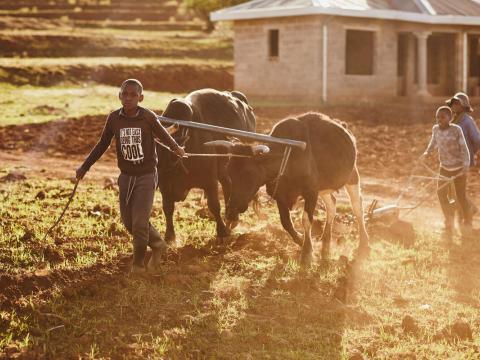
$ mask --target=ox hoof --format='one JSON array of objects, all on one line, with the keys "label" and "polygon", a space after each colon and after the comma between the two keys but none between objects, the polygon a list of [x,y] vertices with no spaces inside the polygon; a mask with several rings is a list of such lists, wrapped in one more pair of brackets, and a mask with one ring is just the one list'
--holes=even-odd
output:
[{"label": "ox hoof", "polygon": [[357,248],[356,253],[356,255],[360,258],[365,258],[369,257],[370,253],[371,253],[371,249],[369,245],[361,245]]},{"label": "ox hoof", "polygon": [[301,259],[301,266],[305,268],[305,267],[309,267],[312,265],[313,259],[313,255],[311,251],[309,252],[302,252]]},{"label": "ox hoof", "polygon": [[330,258],[330,248],[327,246],[323,245],[321,252],[321,256],[322,260],[329,260]]},{"label": "ox hoof", "polygon": [[176,237],[175,233],[171,232],[166,232],[164,237],[165,241],[168,245],[172,245],[176,243]]},{"label": "ox hoof", "polygon": [[231,232],[230,231],[230,230],[225,227],[224,227],[217,229],[217,237],[220,238],[225,238],[229,236]]},{"label": "ox hoof", "polygon": [[227,220],[226,223],[226,227],[228,230],[229,231],[233,230],[238,224],[240,222],[237,220]]}]

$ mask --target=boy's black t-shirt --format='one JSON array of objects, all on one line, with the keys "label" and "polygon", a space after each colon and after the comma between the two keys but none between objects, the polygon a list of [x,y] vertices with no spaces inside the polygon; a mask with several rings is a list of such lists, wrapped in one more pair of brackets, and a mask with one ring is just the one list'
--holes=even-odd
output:
[{"label": "boy's black t-shirt", "polygon": [[115,137],[116,143],[117,162],[119,168],[122,173],[130,175],[141,175],[153,172],[158,164],[154,136],[173,150],[179,146],[157,119],[155,113],[143,107],[139,107],[135,117],[127,117],[122,108],[112,112],[108,116],[100,139],[86,159],[82,166],[87,171],[103,154],[108,148],[113,137]]}]

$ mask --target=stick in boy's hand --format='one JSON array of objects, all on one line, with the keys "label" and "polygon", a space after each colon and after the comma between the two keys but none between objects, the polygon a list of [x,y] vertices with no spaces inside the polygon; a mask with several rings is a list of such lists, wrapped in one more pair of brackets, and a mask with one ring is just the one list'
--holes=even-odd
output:
[{"label": "stick in boy's hand", "polygon": [[82,180],[85,175],[87,171],[88,170],[85,170],[81,165],[76,171],[76,179],[78,180]]},{"label": "stick in boy's hand", "polygon": [[185,157],[186,154],[184,148],[179,146],[174,150],[174,153],[179,157]]}]

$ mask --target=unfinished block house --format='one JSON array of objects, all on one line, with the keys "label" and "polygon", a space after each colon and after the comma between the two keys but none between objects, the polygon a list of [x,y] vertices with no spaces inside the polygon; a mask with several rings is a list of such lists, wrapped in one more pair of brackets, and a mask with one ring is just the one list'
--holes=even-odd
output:
[{"label": "unfinished block house", "polygon": [[413,97],[431,98],[446,97],[457,91],[466,91],[472,96],[480,96],[480,1],[472,0],[255,0],[240,5],[213,12],[210,18],[215,21],[233,21],[234,39],[235,87],[253,97],[301,99],[318,102],[373,101]]}]

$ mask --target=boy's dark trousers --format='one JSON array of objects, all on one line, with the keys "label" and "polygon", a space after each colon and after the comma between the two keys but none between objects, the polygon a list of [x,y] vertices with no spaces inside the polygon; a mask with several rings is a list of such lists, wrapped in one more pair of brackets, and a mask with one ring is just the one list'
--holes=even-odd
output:
[{"label": "boy's dark trousers", "polygon": [[[447,177],[455,177],[453,183],[455,190],[457,205],[465,224],[471,224],[471,220],[470,207],[466,195],[467,174],[459,175],[464,170],[462,169],[451,171],[440,168],[440,176]],[[441,207],[447,223],[453,224],[453,221],[455,209],[449,201],[449,189],[450,187],[447,180],[438,180],[437,187],[437,192]]]},{"label": "boy's dark trousers", "polygon": [[134,265],[139,266],[144,266],[144,261],[147,245],[153,248],[161,246],[163,241],[158,231],[150,224],[149,220],[153,204],[155,190],[157,185],[157,176],[156,171],[145,175],[132,176],[125,174],[120,174],[118,181],[121,219],[127,229],[133,236],[133,246],[134,252],[133,257]]}]

